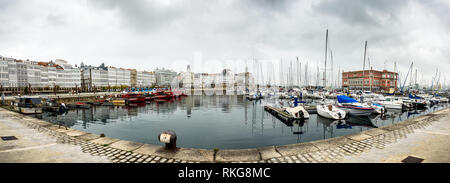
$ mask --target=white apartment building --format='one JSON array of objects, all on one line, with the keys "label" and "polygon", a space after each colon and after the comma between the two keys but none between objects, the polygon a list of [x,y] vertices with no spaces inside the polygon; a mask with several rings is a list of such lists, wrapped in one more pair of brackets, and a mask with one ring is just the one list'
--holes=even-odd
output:
[{"label": "white apartment building", "polygon": [[62,67],[62,69],[57,68],[57,79],[56,83],[61,87],[66,88],[77,87],[81,86],[81,72],[79,68],[74,67],[66,61],[60,59],[56,59],[54,63]]},{"label": "white apartment building", "polygon": [[41,83],[41,87],[47,87],[49,86],[48,71],[48,67],[42,66],[39,68],[41,69],[40,74]]},{"label": "white apartment building", "polygon": [[137,87],[150,87],[156,84],[156,80],[155,75],[151,72],[141,71],[137,71],[137,79],[136,83]]},{"label": "white apartment building", "polygon": [[29,86],[32,87],[42,87],[43,85],[43,83],[41,81],[41,65],[38,65],[38,62],[32,61],[25,61],[26,66],[27,80]]},{"label": "white apartment building", "polygon": [[10,59],[4,59],[7,60],[8,66],[8,86],[11,87],[18,87],[18,73],[16,61],[12,58],[8,58]]},{"label": "white apartment building", "polygon": [[8,87],[9,85],[9,75],[8,62],[7,58],[3,57],[0,56],[0,85],[3,87]]},{"label": "white apartment building", "polygon": [[[20,60],[15,60],[15,64],[11,64],[11,66],[13,67],[9,67],[10,65],[8,65],[9,69],[10,72],[15,72],[17,77],[17,79],[15,80],[10,80],[10,85],[13,81],[15,83],[12,83],[15,87],[24,87],[28,86],[27,64],[24,61]],[[13,66],[12,65],[15,65],[15,67]],[[14,69],[16,70],[11,70]],[[11,79],[11,74],[10,77]]]},{"label": "white apartment building", "polygon": [[156,81],[157,85],[162,86],[169,86],[171,85],[173,80],[176,78],[177,74],[175,71],[163,69],[158,69],[154,71],[156,79]]},{"label": "white apartment building", "polygon": [[190,89],[193,85],[194,87],[194,75],[196,75],[192,72],[183,72],[181,73],[180,73],[178,78],[179,86],[183,88]]},{"label": "white apartment building", "polygon": [[109,82],[108,77],[108,71],[101,68],[91,67],[93,68],[84,68],[82,73],[83,75],[83,81],[85,86],[89,88],[98,87],[104,87],[108,86]]},{"label": "white apartment building", "polygon": [[108,67],[107,69],[108,75],[108,85],[111,86],[119,86],[117,82],[117,68],[112,67]]},{"label": "white apartment building", "polygon": [[122,85],[128,86],[131,86],[131,71],[126,69],[121,68],[117,70],[117,81],[120,87]]},{"label": "white apartment building", "polygon": [[53,87],[57,85],[57,67],[53,65],[50,65],[45,67],[47,71],[48,81],[48,85],[49,87]]},{"label": "white apartment building", "polygon": [[108,85],[111,86],[123,86],[121,85],[131,86],[131,72],[128,70],[121,68],[109,67],[107,68],[108,76]]}]

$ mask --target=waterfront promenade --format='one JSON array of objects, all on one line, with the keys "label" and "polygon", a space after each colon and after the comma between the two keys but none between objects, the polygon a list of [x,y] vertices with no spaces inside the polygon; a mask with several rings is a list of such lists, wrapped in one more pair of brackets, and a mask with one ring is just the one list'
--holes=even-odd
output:
[{"label": "waterfront promenade", "polygon": [[[26,95],[22,95],[22,97],[27,96],[39,97],[44,98],[67,98],[84,97],[88,97],[103,96],[113,94],[118,94],[122,92],[97,92],[95,93],[81,93],[73,94],[69,93],[65,94],[55,94],[57,95],[51,94],[40,94]],[[5,96],[5,100],[13,100],[17,97],[19,97],[18,95],[14,95],[12,96]]]},{"label": "waterfront promenade", "polygon": [[105,137],[55,125],[32,117],[23,115],[0,108],[0,136],[15,136],[18,140],[0,141],[0,162],[106,162],[129,163],[175,163],[198,162],[232,162],[287,163],[348,162],[394,162],[399,163],[408,156],[412,156],[424,159],[423,162],[450,162],[450,108],[445,109],[394,124],[361,132],[361,133],[305,143],[236,150],[179,148],[176,152],[166,151],[162,146],[146,144]]}]

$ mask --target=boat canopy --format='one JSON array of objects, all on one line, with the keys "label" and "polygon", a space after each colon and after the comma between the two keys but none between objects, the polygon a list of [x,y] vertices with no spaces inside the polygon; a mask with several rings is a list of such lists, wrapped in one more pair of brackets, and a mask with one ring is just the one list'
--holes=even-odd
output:
[{"label": "boat canopy", "polygon": [[339,95],[338,97],[337,95],[338,102],[341,103],[351,103],[358,102],[358,101],[354,99],[344,95]]},{"label": "boat canopy", "polygon": [[382,105],[375,103],[371,104],[379,107],[384,107]]},{"label": "boat canopy", "polygon": [[414,97],[412,94],[409,94],[409,98],[416,99],[423,99],[420,97],[415,95]]}]

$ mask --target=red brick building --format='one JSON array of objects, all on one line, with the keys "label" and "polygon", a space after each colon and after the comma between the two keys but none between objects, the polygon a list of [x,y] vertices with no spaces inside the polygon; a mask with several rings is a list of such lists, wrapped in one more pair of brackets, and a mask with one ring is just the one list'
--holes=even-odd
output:
[{"label": "red brick building", "polygon": [[381,92],[387,92],[392,93],[398,90],[398,73],[392,72],[385,70],[381,71],[373,70],[364,70],[364,78],[363,75],[363,70],[358,71],[342,72],[342,86],[344,90],[369,90]]}]

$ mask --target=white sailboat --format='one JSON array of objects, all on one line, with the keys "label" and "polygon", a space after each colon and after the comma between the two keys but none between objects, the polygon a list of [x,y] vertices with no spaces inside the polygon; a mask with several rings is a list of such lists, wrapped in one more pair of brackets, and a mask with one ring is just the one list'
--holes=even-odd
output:
[{"label": "white sailboat", "polygon": [[319,115],[325,118],[337,120],[344,119],[346,116],[346,112],[343,110],[342,110],[331,104],[325,105],[327,104],[316,105],[318,115]]}]

